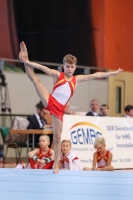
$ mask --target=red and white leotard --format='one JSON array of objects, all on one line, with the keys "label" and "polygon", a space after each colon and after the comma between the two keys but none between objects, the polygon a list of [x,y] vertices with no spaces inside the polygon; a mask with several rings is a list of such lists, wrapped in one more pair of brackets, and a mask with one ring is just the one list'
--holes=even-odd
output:
[{"label": "red and white leotard", "polygon": [[73,152],[69,151],[66,155],[66,158],[64,158],[62,152],[60,156],[61,166],[59,166],[63,169],[76,170],[82,170],[81,161],[80,160]]},{"label": "red and white leotard", "polygon": [[106,166],[108,158],[108,156],[110,152],[110,151],[107,150],[105,156],[101,157],[100,155],[101,154],[97,152],[97,168],[102,168]]},{"label": "red and white leotard", "polygon": [[59,77],[57,81],[54,85],[53,90],[51,95],[49,95],[48,105],[46,109],[50,111],[50,113],[55,115],[56,116],[62,121],[63,120],[64,110],[67,103],[72,96],[74,92],[76,83],[76,77],[74,76],[73,75],[71,81],[66,81],[65,79],[64,72],[61,72]]},{"label": "red and white leotard", "polygon": [[[54,161],[52,161],[48,163],[43,166],[40,165],[40,163],[38,163],[31,158],[30,160],[30,164],[29,168],[36,169],[52,169]],[[42,151],[40,147],[39,152],[37,155],[38,159],[42,159],[42,160],[46,158],[49,158],[50,156],[50,149],[51,151],[50,147],[45,155],[42,153]]]},{"label": "red and white leotard", "polygon": [[69,162],[68,158],[64,159],[62,157],[61,162],[61,168],[64,169],[69,169]]}]

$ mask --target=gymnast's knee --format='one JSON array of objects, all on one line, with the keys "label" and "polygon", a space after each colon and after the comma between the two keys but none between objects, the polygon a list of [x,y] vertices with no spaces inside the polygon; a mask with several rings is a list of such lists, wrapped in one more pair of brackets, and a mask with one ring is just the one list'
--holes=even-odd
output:
[{"label": "gymnast's knee", "polygon": [[61,143],[61,132],[60,134],[59,132],[55,134],[53,140],[54,138],[54,144],[58,144]]},{"label": "gymnast's knee", "polygon": [[110,171],[113,171],[114,169],[114,168],[111,164],[110,166]]}]

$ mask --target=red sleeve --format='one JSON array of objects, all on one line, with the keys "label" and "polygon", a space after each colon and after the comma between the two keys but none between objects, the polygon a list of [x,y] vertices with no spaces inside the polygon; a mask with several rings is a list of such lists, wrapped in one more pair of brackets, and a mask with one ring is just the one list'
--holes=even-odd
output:
[{"label": "red sleeve", "polygon": [[72,163],[75,159],[76,160],[80,158],[76,157],[72,160]]}]

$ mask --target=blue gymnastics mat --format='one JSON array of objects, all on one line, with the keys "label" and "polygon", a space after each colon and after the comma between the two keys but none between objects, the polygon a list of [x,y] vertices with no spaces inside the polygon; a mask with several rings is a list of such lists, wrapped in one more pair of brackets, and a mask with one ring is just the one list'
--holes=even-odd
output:
[{"label": "blue gymnastics mat", "polygon": [[64,170],[60,171],[60,173],[55,175],[52,170],[15,169],[4,169],[0,168],[0,200],[39,200],[44,199],[51,200],[60,200],[58,199],[65,200],[133,200],[133,172],[116,172],[118,171],[110,172],[86,171],[70,171]]}]

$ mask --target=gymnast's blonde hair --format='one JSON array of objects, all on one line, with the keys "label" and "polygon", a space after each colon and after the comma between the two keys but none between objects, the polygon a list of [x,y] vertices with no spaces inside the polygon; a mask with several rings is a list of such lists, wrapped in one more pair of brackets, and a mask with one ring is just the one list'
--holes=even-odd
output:
[{"label": "gymnast's blonde hair", "polygon": [[94,143],[94,148],[101,147],[99,146],[105,145],[105,139],[103,137],[99,137],[98,139],[97,137]]},{"label": "gymnast's blonde hair", "polygon": [[65,143],[63,142],[68,142],[70,145],[71,147],[71,141],[66,139],[62,141],[61,144]]},{"label": "gymnast's blonde hair", "polygon": [[73,64],[77,65],[77,58],[74,56],[70,54],[67,54],[63,59],[63,64],[67,63],[66,62],[71,64],[75,63]]},{"label": "gymnast's blonde hair", "polygon": [[46,134],[42,134],[41,136],[40,134],[39,141],[41,137],[46,137],[49,143],[50,141],[50,137]]}]

